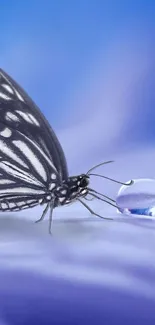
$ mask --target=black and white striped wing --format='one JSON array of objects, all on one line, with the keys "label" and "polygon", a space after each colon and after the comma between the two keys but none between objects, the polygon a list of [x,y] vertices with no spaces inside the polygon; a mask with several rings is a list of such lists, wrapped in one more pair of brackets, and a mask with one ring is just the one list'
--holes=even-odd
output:
[{"label": "black and white striped wing", "polygon": [[11,196],[1,199],[0,200],[0,211],[5,212],[13,212],[29,208],[31,208],[38,205],[39,204],[37,198],[32,198],[31,196],[21,195],[22,194],[14,196],[16,195]]},{"label": "black and white striped wing", "polygon": [[5,126],[3,123],[0,123],[0,210],[5,211],[14,211],[34,206],[40,203],[45,199],[50,200],[51,190],[54,186],[54,182],[56,183],[59,178],[59,175],[53,163],[39,146],[26,136],[18,131]]},{"label": "black and white striped wing", "polygon": [[[68,178],[68,171],[65,157],[61,146],[54,132],[45,118],[39,109],[31,99],[21,87],[8,75],[0,68],[0,121],[4,128],[3,127],[1,131],[1,135],[9,139],[9,134],[10,130],[18,130],[15,141],[26,141],[21,139],[21,133],[33,142],[44,154],[46,157],[46,164],[45,168],[49,170],[51,169],[49,162],[50,160],[57,171],[57,172],[61,180],[64,180]],[[20,152],[19,148],[14,150],[16,151]],[[22,149],[24,150],[24,146]]]}]

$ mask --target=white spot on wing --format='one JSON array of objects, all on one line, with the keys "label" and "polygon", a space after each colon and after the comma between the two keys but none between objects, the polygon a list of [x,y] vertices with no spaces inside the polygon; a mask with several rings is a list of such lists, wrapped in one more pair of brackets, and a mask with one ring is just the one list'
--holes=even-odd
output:
[{"label": "white spot on wing", "polygon": [[33,115],[29,113],[28,115],[32,121],[32,123],[38,126],[40,126],[40,124],[37,120]]},{"label": "white spot on wing", "polygon": [[4,153],[5,154],[9,157],[16,161],[17,162],[21,165],[27,168],[28,167],[14,152],[9,148],[11,147],[8,147],[6,143],[2,140],[0,140],[0,152]]},{"label": "white spot on wing", "polygon": [[13,208],[17,205],[13,202],[11,202],[7,205],[9,205],[9,208]]},{"label": "white spot on wing", "polygon": [[10,184],[14,183],[14,181],[6,179],[0,179],[0,185],[5,184]]},{"label": "white spot on wing", "polygon": [[52,173],[51,178],[51,179],[55,180],[53,179],[56,179],[56,174]]},{"label": "white spot on wing", "polygon": [[0,135],[4,137],[9,138],[11,136],[12,132],[9,128],[6,127],[3,131],[0,132]]},{"label": "white spot on wing", "polygon": [[25,154],[27,158],[33,166],[34,168],[37,172],[44,180],[45,182],[47,179],[47,175],[45,170],[43,166],[40,162],[39,160],[33,152],[23,141],[19,140],[14,140],[13,142],[15,146],[19,148],[19,150]]},{"label": "white spot on wing", "polygon": [[63,197],[58,199],[60,200],[58,201],[63,202],[65,199],[65,197]]},{"label": "white spot on wing", "polygon": [[56,183],[51,183],[49,187],[50,190],[54,189],[56,185],[54,184]]},{"label": "white spot on wing", "polygon": [[35,203],[33,199],[30,200],[27,200],[26,202],[27,204],[36,203],[36,201]]},{"label": "white spot on wing", "polygon": [[[23,206],[25,203],[23,200],[22,202],[18,202],[16,203],[18,206],[19,207]],[[10,203],[9,205],[10,207],[10,204],[14,204],[15,205],[14,203]]]},{"label": "white spot on wing", "polygon": [[67,190],[63,190],[62,189],[61,194],[65,194],[64,195],[67,193]]},{"label": "white spot on wing", "polygon": [[11,120],[15,121],[19,121],[19,119],[16,115],[11,112],[7,112],[6,115],[6,119],[10,121]]},{"label": "white spot on wing", "polygon": [[22,100],[20,101],[24,102],[24,99],[23,98],[18,91],[14,88],[14,90],[19,100]]},{"label": "white spot on wing", "polygon": [[11,100],[11,98],[4,94],[5,93],[0,92],[0,98],[7,100]]},{"label": "white spot on wing", "polygon": [[13,91],[11,87],[7,84],[2,84],[2,87],[6,90],[11,94],[13,94]]},{"label": "white spot on wing", "polygon": [[29,123],[33,123],[32,122],[30,118],[27,113],[24,112],[19,110],[16,110],[16,114],[17,112],[23,119]]},{"label": "white spot on wing", "polygon": [[1,203],[2,210],[3,209],[7,209],[8,208],[7,204],[3,202],[4,203]]}]

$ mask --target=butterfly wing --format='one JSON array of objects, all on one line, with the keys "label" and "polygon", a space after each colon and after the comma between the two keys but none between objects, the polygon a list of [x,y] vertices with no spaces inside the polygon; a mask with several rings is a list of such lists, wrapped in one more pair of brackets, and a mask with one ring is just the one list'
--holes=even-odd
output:
[{"label": "butterfly wing", "polygon": [[38,200],[35,196],[35,199],[28,195],[21,195],[20,193],[20,196],[16,195],[5,197],[1,199],[0,200],[0,211],[5,212],[14,211],[12,212],[17,211],[29,208],[31,208],[38,205]]},{"label": "butterfly wing", "polygon": [[56,168],[52,162],[40,147],[29,138],[17,130],[12,129],[12,128],[0,123],[0,210],[5,211],[14,211],[34,206],[40,203],[48,198],[48,202],[50,199],[51,191],[60,180],[60,176],[58,173]]},{"label": "butterfly wing", "polygon": [[[48,171],[50,168],[49,161],[50,161],[59,175],[60,179],[64,180],[68,178],[68,172],[66,160],[61,146],[54,132],[47,121],[44,116],[39,109],[31,99],[21,87],[6,73],[0,68],[0,120],[1,124],[10,130],[19,130],[16,134],[16,140],[20,139],[22,135],[29,139],[43,152],[46,157],[46,164]],[[7,132],[3,126],[2,131]]]}]

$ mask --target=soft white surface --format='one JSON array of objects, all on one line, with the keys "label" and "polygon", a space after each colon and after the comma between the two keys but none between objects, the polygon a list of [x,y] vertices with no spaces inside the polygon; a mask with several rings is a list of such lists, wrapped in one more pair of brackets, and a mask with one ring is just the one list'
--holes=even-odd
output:
[{"label": "soft white surface", "polygon": [[36,225],[30,220],[16,218],[16,216],[1,218],[0,241],[0,248],[1,268],[7,268],[28,270],[43,274],[47,276],[54,276],[69,279],[114,287],[124,290],[130,291],[155,299],[155,278],[153,284],[149,277],[139,276],[134,272],[142,267],[144,272],[151,270],[154,274],[155,268],[155,255],[154,251],[155,243],[155,223],[135,219],[127,219],[118,221],[118,216],[107,209],[106,215],[116,218],[116,221],[103,221],[95,217],[90,217],[83,212],[80,207],[75,210],[57,212],[57,217],[53,223],[53,236],[48,235],[48,220]]}]

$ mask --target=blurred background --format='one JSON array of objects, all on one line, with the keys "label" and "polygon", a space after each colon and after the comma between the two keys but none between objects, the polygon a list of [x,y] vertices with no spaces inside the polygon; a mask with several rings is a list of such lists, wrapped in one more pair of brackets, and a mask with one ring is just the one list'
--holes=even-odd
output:
[{"label": "blurred background", "polygon": [[[55,131],[64,149],[71,175],[85,172],[95,164],[108,160],[116,161],[99,169],[105,175],[123,181],[133,178],[155,178],[155,39],[155,2],[150,0],[115,0],[86,0],[28,1],[7,1],[0,4],[0,66],[18,82],[26,90],[43,112]],[[64,324],[71,325],[94,324],[98,325],[125,324],[155,324],[155,225],[153,220],[128,219],[124,216],[121,221],[117,220],[115,209],[103,203],[94,201],[89,204],[95,211],[106,217],[113,217],[115,221],[105,221],[90,215],[88,211],[78,204],[54,210],[53,233],[52,238],[48,234],[48,219],[37,225],[33,222],[41,215],[41,208],[36,208],[19,213],[0,214],[0,325],[21,324]],[[100,179],[92,179],[92,186],[115,199],[119,185]]]}]

